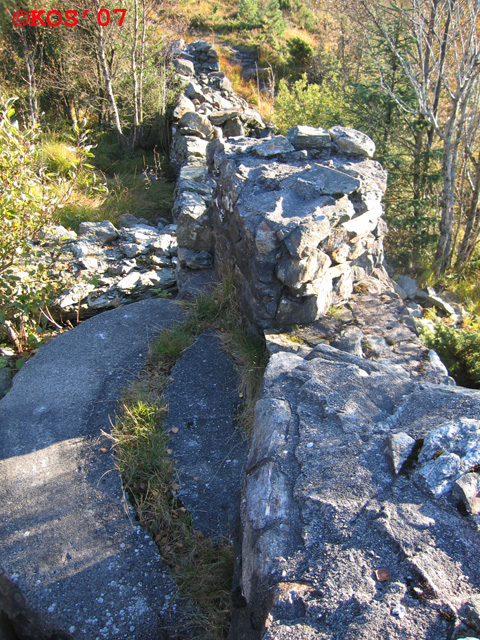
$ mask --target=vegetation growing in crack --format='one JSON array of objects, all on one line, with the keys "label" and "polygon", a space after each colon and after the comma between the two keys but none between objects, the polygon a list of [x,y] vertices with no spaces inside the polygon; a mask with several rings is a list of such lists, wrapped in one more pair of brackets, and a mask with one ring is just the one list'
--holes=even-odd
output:
[{"label": "vegetation growing in crack", "polygon": [[129,495],[138,515],[139,520],[149,531],[157,543],[162,557],[173,570],[181,596],[192,600],[198,609],[194,622],[202,638],[213,640],[226,638],[230,617],[230,595],[233,570],[233,551],[231,542],[227,540],[212,541],[193,529],[191,517],[176,496],[179,485],[163,425],[166,408],[162,397],[172,367],[199,334],[208,328],[216,329],[221,333],[224,344],[239,369],[241,381],[239,392],[245,402],[238,421],[247,432],[253,423],[253,411],[260,392],[260,387],[266,362],[264,343],[246,332],[236,301],[235,289],[230,278],[211,293],[185,304],[187,315],[184,323],[162,333],[153,345],[148,362],[139,379],[125,394],[122,413],[117,418],[111,434],[118,467],[122,476],[125,490]]}]

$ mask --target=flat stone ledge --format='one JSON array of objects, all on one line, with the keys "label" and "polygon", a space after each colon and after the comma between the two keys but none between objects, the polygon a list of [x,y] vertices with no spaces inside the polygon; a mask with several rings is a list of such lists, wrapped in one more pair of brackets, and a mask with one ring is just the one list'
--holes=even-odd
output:
[{"label": "flat stone ledge", "polygon": [[139,372],[146,358],[149,342],[157,333],[182,319],[183,311],[176,303],[164,300],[146,300],[101,314],[53,340],[39,351],[16,376],[11,390],[0,403],[0,610],[8,614],[20,638],[87,640],[116,638],[146,640],[188,637],[188,632],[182,628],[183,610],[175,601],[176,588],[172,576],[160,557],[154,543],[143,529],[136,525],[133,512],[124,496],[119,475],[115,468],[109,442],[101,433],[109,430],[122,389]]}]

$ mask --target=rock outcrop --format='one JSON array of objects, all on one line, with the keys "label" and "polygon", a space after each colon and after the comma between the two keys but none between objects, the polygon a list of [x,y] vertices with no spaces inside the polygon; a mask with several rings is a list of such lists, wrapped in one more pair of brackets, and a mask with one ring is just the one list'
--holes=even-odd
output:
[{"label": "rock outcrop", "polygon": [[101,433],[109,431],[122,390],[138,373],[145,361],[151,337],[183,320],[184,312],[176,302],[156,299],[143,301],[98,315],[48,343],[15,376],[12,388],[0,403],[0,611],[7,614],[19,638],[40,640],[113,639],[150,640],[188,638],[187,606],[175,600],[177,591],[173,575],[161,558],[153,540],[136,522],[134,513],[125,497],[109,440]]},{"label": "rock outcrop", "polygon": [[[457,508],[458,497],[452,490],[454,483],[467,494],[466,484],[478,491],[478,477],[480,393],[469,390],[426,382],[402,373],[386,364],[374,363],[320,343],[304,357],[283,351],[272,354],[266,373],[262,396],[257,406],[254,434],[247,465],[242,504],[242,565],[237,590],[242,590],[244,609],[237,608],[230,638],[254,639],[305,638],[448,638],[478,637],[480,618],[467,616],[480,596],[480,558],[478,554],[480,519]],[[405,450],[401,466],[394,450]]]},{"label": "rock outcrop", "polygon": [[[480,596],[480,558],[475,553],[480,533],[479,499],[480,479],[480,392],[455,387],[443,367],[418,340],[413,322],[388,281],[369,279],[365,283],[370,291],[358,291],[340,313],[290,333],[266,332],[271,355],[257,407],[241,502],[242,530],[239,546],[231,639],[378,638],[453,638],[478,637],[480,617],[472,613]],[[358,342],[345,340],[342,349],[331,346],[350,330],[357,329]]]}]

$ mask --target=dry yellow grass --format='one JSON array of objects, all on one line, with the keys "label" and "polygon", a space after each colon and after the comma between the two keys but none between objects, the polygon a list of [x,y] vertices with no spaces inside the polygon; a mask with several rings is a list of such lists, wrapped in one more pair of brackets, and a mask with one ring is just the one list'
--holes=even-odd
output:
[{"label": "dry yellow grass", "polygon": [[297,28],[299,27],[290,26],[285,29],[284,35],[285,40],[298,37],[305,41],[309,44],[314,48],[318,46],[318,38],[313,34],[303,29]]}]

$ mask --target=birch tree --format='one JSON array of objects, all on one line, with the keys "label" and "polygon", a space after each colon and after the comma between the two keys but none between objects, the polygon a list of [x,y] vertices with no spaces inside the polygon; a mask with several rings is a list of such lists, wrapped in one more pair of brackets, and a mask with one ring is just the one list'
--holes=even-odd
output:
[{"label": "birch tree", "polygon": [[[415,93],[417,104],[414,110],[384,81],[384,87],[403,109],[413,114],[418,113],[428,124],[428,144],[431,150],[434,135],[442,142],[442,163],[441,167],[443,182],[440,204],[439,238],[435,254],[434,271],[436,275],[443,274],[449,266],[452,255],[458,154],[464,141],[465,123],[479,105],[474,105],[471,98],[479,81],[480,69],[480,46],[478,30],[480,11],[480,0],[407,0],[398,5],[391,1],[382,6],[362,2],[364,8],[396,58],[403,74]],[[392,36],[389,24],[397,20],[401,21],[408,35],[408,47],[400,48]]]}]

